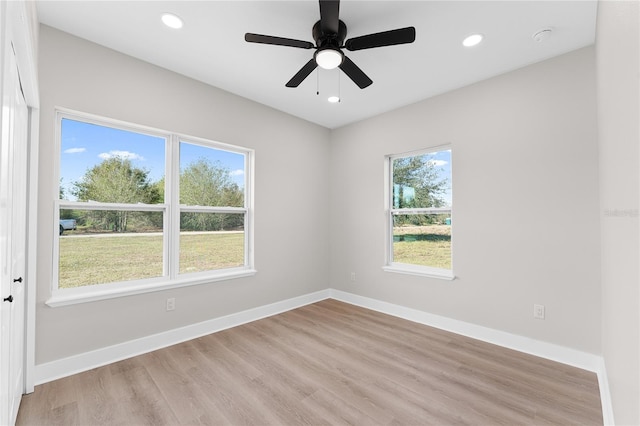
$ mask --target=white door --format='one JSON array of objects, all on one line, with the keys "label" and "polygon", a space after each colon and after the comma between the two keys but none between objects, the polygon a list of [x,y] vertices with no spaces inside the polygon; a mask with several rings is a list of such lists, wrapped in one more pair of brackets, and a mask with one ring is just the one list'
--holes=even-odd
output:
[{"label": "white door", "polygon": [[11,316],[12,332],[10,366],[10,384],[11,410],[10,417],[15,421],[24,389],[25,300],[25,258],[26,246],[27,166],[27,142],[28,112],[25,99],[19,86],[16,91],[16,99],[13,132],[12,220],[12,261],[11,290],[14,301],[11,305]]},{"label": "white door", "polygon": [[28,122],[28,113],[26,104],[21,88],[18,70],[12,45],[8,41],[5,45],[5,61],[2,96],[2,138],[0,152],[0,218],[0,252],[1,314],[0,318],[2,333],[0,340],[0,405],[0,424],[14,424],[24,387],[25,280],[26,209],[27,136]]}]

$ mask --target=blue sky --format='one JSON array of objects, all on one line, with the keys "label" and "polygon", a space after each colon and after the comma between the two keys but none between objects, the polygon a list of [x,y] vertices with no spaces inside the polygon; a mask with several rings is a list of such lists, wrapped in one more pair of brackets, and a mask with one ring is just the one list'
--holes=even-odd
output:
[{"label": "blue sky", "polygon": [[451,177],[451,150],[447,149],[433,153],[428,155],[429,160],[435,167],[440,177],[447,180],[449,184],[446,192],[442,196],[448,206],[452,206]]},{"label": "blue sky", "polygon": [[[61,184],[66,198],[72,200],[71,190],[74,182],[81,180],[86,171],[108,158],[116,156],[130,159],[134,166],[149,171],[149,178],[152,182],[164,177],[165,143],[163,138],[67,119],[62,119],[61,159]],[[200,158],[208,158],[212,163],[218,162],[228,169],[233,179],[240,187],[244,187],[244,155],[205,147],[189,143],[182,143],[180,153],[182,167]],[[451,150],[443,150],[429,155],[431,160],[443,176],[451,176]],[[442,197],[451,205],[451,192],[450,188]]]},{"label": "blue sky", "polygon": [[442,195],[448,206],[452,205],[451,179],[452,175],[451,168],[451,149],[445,150],[439,151],[430,155],[430,161],[434,164],[436,168],[439,172],[439,176],[446,179],[449,183],[447,191]]},{"label": "blue sky", "polygon": [[[436,171],[440,180],[446,181],[448,184],[444,193],[438,195],[445,201],[445,206],[452,206],[451,163],[451,149],[447,149],[431,153],[424,154],[428,163],[431,163]],[[406,186],[403,189],[403,198],[406,200],[410,199],[414,197],[414,189]],[[394,194],[398,185],[399,184],[394,184]],[[410,156],[402,156],[406,158]],[[396,201],[394,198],[394,204]]]},{"label": "blue sky", "polygon": [[[73,199],[70,191],[73,186],[73,182],[80,181],[88,169],[113,156],[117,156],[129,159],[134,166],[147,170],[151,181],[156,181],[164,176],[165,158],[165,142],[164,138],[81,122],[69,119],[62,119],[61,153],[60,168],[61,185],[65,193],[65,198]],[[244,187],[244,156],[236,153],[208,148],[193,144],[182,143],[180,153],[182,166],[186,166],[191,162],[204,157],[215,163],[216,161],[229,170],[233,179],[240,187]]]}]

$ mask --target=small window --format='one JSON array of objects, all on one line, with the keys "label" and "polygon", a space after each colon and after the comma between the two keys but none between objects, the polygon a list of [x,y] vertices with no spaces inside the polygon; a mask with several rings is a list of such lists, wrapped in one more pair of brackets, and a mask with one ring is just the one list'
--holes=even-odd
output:
[{"label": "small window", "polygon": [[436,150],[400,155],[394,155],[387,158],[388,189],[387,200],[387,228],[388,236],[387,263],[385,270],[435,276],[449,279],[453,278],[452,265],[452,199],[451,148],[443,147]]},{"label": "small window", "polygon": [[110,296],[209,281],[252,274],[250,214],[251,195],[249,181],[252,151],[216,142],[198,139],[82,114],[59,111],[58,116],[58,137],[60,149],[60,182],[57,206],[55,249],[57,260],[54,272],[53,305],[59,300],[78,299],[77,294],[90,295],[93,301],[100,292]]}]

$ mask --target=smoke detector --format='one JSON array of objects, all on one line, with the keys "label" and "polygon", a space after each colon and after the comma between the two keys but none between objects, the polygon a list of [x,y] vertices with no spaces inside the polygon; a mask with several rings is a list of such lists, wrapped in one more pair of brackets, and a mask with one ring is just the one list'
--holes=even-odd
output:
[{"label": "smoke detector", "polygon": [[552,28],[548,27],[541,29],[535,33],[533,34],[532,38],[537,42],[542,42],[549,38],[552,32]]}]

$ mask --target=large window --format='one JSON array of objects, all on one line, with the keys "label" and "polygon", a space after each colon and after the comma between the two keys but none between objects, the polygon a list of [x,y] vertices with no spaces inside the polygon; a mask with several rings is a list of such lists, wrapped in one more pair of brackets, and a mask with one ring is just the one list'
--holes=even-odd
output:
[{"label": "large window", "polygon": [[387,161],[388,189],[387,194],[387,264],[384,270],[434,276],[453,279],[451,242],[452,215],[451,149],[447,147],[440,147],[436,149],[416,153],[388,156]]},{"label": "large window", "polygon": [[253,274],[251,242],[251,196],[252,150],[77,113],[58,111],[57,116],[57,133],[60,150],[59,187],[54,230],[56,228],[53,296],[49,305],[65,304],[87,299],[92,300],[177,286],[201,283]]}]

